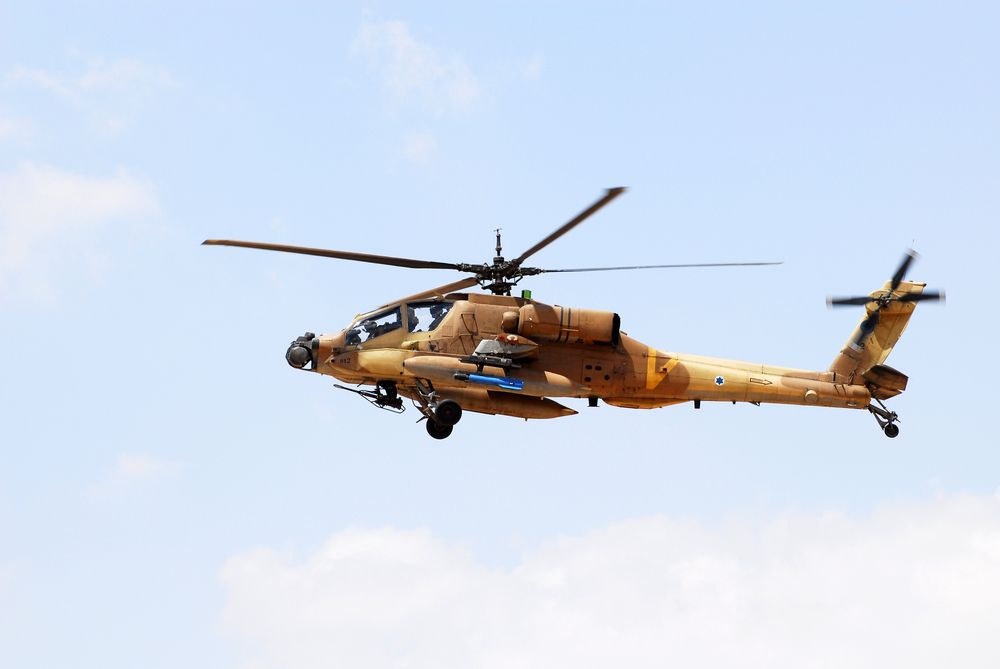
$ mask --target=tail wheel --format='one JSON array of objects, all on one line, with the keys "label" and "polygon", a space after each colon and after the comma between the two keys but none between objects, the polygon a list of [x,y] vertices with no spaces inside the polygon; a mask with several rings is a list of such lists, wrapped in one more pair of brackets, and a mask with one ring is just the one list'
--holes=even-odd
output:
[{"label": "tail wheel", "polygon": [[442,425],[435,420],[429,419],[425,423],[427,432],[432,438],[440,440],[449,437],[453,430],[453,426],[449,425]]}]

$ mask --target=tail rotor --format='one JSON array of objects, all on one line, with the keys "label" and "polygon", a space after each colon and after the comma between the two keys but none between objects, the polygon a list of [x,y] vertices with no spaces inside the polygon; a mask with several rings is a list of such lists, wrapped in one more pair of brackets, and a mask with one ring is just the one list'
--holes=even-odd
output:
[{"label": "tail rotor", "polygon": [[865,296],[839,297],[827,297],[827,304],[831,307],[866,305],[873,302],[877,304],[876,309],[880,309],[893,301],[903,302],[942,301],[945,297],[943,291],[931,291],[899,293],[896,292],[903,281],[904,277],[910,266],[920,255],[912,249],[908,249],[896,271],[893,275],[886,290],[881,291]]},{"label": "tail rotor", "polygon": [[909,248],[889,281],[880,289],[865,296],[827,297],[828,307],[865,306],[866,313],[829,369],[838,379],[841,375],[850,383],[864,383],[871,392],[872,402],[866,407],[873,415],[886,436],[892,438],[899,434],[897,414],[885,407],[882,401],[905,391],[907,376],[884,363],[904,330],[917,302],[944,301],[944,291],[926,291],[925,284],[905,280],[905,276],[918,254]]},{"label": "tail rotor", "polygon": [[863,347],[865,342],[875,330],[879,322],[881,311],[893,303],[912,303],[928,301],[942,301],[946,298],[943,291],[900,292],[899,289],[910,266],[920,256],[912,249],[908,249],[891,279],[883,289],[866,296],[834,297],[827,297],[827,307],[864,306],[874,305],[874,308],[869,307],[867,317],[860,323],[858,336],[853,344],[857,347]]}]

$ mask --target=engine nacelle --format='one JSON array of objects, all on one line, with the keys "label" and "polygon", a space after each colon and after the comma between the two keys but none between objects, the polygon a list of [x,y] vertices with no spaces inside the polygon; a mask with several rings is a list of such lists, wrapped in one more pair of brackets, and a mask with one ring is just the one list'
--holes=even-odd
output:
[{"label": "engine nacelle", "polygon": [[620,318],[618,314],[611,312],[555,306],[534,303],[522,306],[519,311],[518,333],[533,340],[585,344],[603,344],[615,346],[620,342]]}]

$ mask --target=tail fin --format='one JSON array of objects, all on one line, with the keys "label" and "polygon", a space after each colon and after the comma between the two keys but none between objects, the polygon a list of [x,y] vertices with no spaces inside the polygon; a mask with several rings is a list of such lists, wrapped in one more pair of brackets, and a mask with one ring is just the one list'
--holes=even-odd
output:
[{"label": "tail fin", "polygon": [[896,289],[892,291],[892,282],[888,280],[881,290],[871,293],[873,300],[866,305],[867,312],[829,368],[838,378],[842,376],[849,383],[862,383],[861,377],[866,375],[877,366],[875,373],[888,370],[902,377],[902,388],[897,388],[901,392],[905,387],[906,377],[883,364],[904,331],[917,303],[896,300],[880,305],[878,298],[890,295],[897,296],[922,293],[927,284],[901,281]]}]

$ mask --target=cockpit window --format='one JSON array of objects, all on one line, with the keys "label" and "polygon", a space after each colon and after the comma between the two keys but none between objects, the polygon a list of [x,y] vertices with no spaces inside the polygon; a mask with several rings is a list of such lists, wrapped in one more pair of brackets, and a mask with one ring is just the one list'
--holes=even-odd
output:
[{"label": "cockpit window", "polygon": [[400,307],[377,314],[365,317],[355,322],[348,330],[345,342],[349,345],[357,345],[371,340],[382,335],[400,328],[402,325]]},{"label": "cockpit window", "polygon": [[407,307],[408,332],[430,332],[437,328],[443,320],[452,306],[451,302],[433,301],[435,302],[422,302],[410,303]]}]

